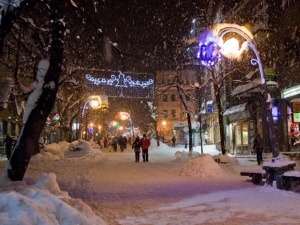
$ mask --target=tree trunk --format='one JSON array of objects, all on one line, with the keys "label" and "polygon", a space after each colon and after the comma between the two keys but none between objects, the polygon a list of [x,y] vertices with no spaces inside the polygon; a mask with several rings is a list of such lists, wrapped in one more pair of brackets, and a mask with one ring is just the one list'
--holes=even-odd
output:
[{"label": "tree trunk", "polygon": [[193,135],[192,131],[191,118],[190,113],[187,113],[188,128],[189,130],[189,151],[191,152],[193,149],[193,145],[192,141],[193,143],[192,139],[193,141],[192,136]]},{"label": "tree trunk", "polygon": [[39,152],[39,147],[38,142],[49,113],[50,113],[55,101],[58,88],[59,77],[61,73],[61,67],[63,56],[63,44],[62,40],[64,32],[64,27],[60,20],[59,12],[60,2],[59,0],[52,0],[50,3],[50,7],[53,13],[52,18],[53,22],[52,33],[52,40],[50,52],[50,66],[45,78],[45,84],[43,88],[43,91],[37,102],[36,107],[31,112],[26,122],[15,147],[12,155],[8,163],[10,164],[7,171],[9,178],[13,181],[18,181],[22,180],[24,176],[32,155],[33,155]]},{"label": "tree trunk", "polygon": [[159,137],[158,131],[157,128],[157,122],[158,121],[154,120],[155,131],[157,142],[157,147],[160,146]]},{"label": "tree trunk", "polygon": [[[220,129],[221,149],[223,155],[225,155],[227,150],[226,151],[225,140],[225,132],[223,120],[223,108],[221,102],[221,88],[216,84],[218,83],[213,83],[215,98],[216,98],[216,102],[218,110],[218,117]],[[216,79],[216,78],[214,70],[212,70],[212,75],[214,79],[215,81]],[[219,86],[222,87],[222,85]]]}]

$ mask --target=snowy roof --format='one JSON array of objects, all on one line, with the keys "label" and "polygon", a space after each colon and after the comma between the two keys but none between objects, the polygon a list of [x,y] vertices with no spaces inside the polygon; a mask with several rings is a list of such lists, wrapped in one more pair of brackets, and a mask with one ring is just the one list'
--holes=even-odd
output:
[{"label": "snowy roof", "polygon": [[[186,122],[179,122],[174,124],[174,128],[181,128],[188,127],[188,123]],[[198,127],[199,129],[200,125],[199,122],[191,122],[192,128],[193,129],[197,128]]]},{"label": "snowy roof", "polygon": [[[264,85],[261,82],[261,78],[257,78],[250,81],[247,84],[239,85],[234,89],[233,90],[231,94],[232,95],[234,96],[237,95],[248,92],[262,92],[261,86]],[[267,81],[267,86],[278,86],[278,83],[275,81]],[[249,75],[251,73],[250,71]]]},{"label": "snowy roof", "polygon": [[262,79],[259,78],[255,79],[248,83],[247,84],[239,85],[234,89],[233,90],[231,94],[232,96],[237,95],[245,92],[251,90],[253,90],[261,85],[261,80]]},{"label": "snowy roof", "polygon": [[235,113],[241,112],[246,110],[247,104],[248,103],[244,103],[239,105],[233,106],[229,108],[224,112],[223,116],[229,115]]}]

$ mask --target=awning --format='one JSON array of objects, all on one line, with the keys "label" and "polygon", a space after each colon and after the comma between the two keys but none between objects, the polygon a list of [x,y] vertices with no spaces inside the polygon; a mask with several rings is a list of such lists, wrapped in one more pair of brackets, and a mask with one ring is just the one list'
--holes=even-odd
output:
[{"label": "awning", "polygon": [[233,96],[241,94],[249,91],[252,90],[252,92],[261,92],[261,89],[259,88],[262,84],[261,83],[261,79],[259,78],[257,79],[255,79],[248,83],[247,84],[239,85],[234,89],[233,90],[231,94]]},{"label": "awning", "polygon": [[223,116],[226,116],[229,122],[232,122],[242,120],[249,118],[250,118],[250,113],[248,109],[247,108],[247,103],[245,103],[243,104],[237,105],[229,108],[224,112]]},{"label": "awning", "polygon": [[233,106],[227,109],[223,114],[223,116],[224,116],[240,112],[245,111],[247,107],[247,103],[243,103],[245,104],[241,104],[239,105]]},{"label": "awning", "polygon": [[[188,128],[188,123],[186,122],[177,122],[179,123],[175,123],[173,127],[175,129],[184,128]],[[191,122],[192,128],[193,129],[199,129],[200,125],[200,123],[198,122]]]},{"label": "awning", "polygon": [[[240,95],[244,94],[246,98],[248,93],[262,93],[263,91],[263,85],[260,78],[258,78],[253,80],[245,84],[241,85],[239,85],[235,88],[233,90],[231,94],[233,96]],[[278,83],[274,81],[267,81],[266,83],[268,87],[269,88],[273,87],[277,87],[278,85]]]}]

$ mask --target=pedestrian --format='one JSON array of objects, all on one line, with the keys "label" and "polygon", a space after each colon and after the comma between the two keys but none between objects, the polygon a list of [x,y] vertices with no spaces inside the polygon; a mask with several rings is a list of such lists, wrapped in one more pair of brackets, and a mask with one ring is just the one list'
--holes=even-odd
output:
[{"label": "pedestrian", "polygon": [[120,148],[121,152],[124,152],[124,140],[122,136],[119,136],[118,141]]},{"label": "pedestrian", "polygon": [[105,135],[104,140],[104,148],[107,148],[108,146],[108,139]]},{"label": "pedestrian", "polygon": [[187,149],[187,146],[188,142],[187,138],[184,139],[185,149]]},{"label": "pedestrian", "polygon": [[148,149],[150,145],[150,141],[146,136],[146,134],[144,134],[142,140],[141,138],[141,142],[142,152],[143,162],[148,162]]},{"label": "pedestrian", "polygon": [[13,138],[11,138],[8,134],[4,140],[4,143],[7,157],[8,161],[10,159],[12,151]]},{"label": "pedestrian", "polygon": [[254,149],[254,136],[251,136],[250,141],[250,155]]},{"label": "pedestrian", "polygon": [[172,138],[172,147],[175,147],[176,139],[174,135]]},{"label": "pedestrian", "polygon": [[206,131],[204,135],[204,139],[206,146],[208,143],[208,141],[209,137],[207,132]]},{"label": "pedestrian", "polygon": [[258,164],[256,165],[260,165],[263,160],[262,155],[263,147],[263,143],[262,139],[258,133],[255,139],[254,138],[254,143],[253,147],[256,151],[257,161]]},{"label": "pedestrian", "polygon": [[114,152],[117,152],[118,138],[116,137],[114,137],[112,141],[112,145]]},{"label": "pedestrian", "polygon": [[127,149],[127,144],[128,140],[127,142],[127,137],[125,136],[124,135],[123,140],[124,149]]},{"label": "pedestrian", "polygon": [[140,156],[140,154],[141,150],[140,152],[141,142],[139,137],[138,135],[132,145],[132,149],[134,149],[135,155],[135,162],[139,162]]}]

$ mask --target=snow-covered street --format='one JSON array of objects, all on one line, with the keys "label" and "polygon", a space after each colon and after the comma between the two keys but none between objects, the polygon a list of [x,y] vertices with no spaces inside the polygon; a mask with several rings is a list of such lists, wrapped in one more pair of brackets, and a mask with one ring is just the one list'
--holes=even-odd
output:
[{"label": "snow-covered street", "polygon": [[[44,203],[45,210],[54,214],[54,219],[50,215],[43,224],[205,224],[298,224],[300,219],[298,211],[300,198],[299,191],[283,191],[267,185],[255,185],[248,181],[251,178],[239,176],[242,170],[261,169],[255,162],[248,159],[239,159],[238,163],[232,157],[230,162],[225,164],[217,164],[211,156],[219,154],[214,145],[203,146],[205,155],[199,155],[200,147],[194,148],[193,156],[188,156],[183,146],[172,148],[164,144],[156,148],[156,143],[153,139],[149,152],[149,162],[134,162],[134,153],[129,147],[123,152],[109,152],[107,148],[100,150],[97,145],[88,146],[85,141],[82,151],[68,151],[69,144],[63,143],[52,145],[47,151],[32,158],[23,183],[17,185],[29,188],[31,191],[22,192],[22,188],[16,188],[16,184],[7,186],[2,180],[0,200],[1,204],[0,224],[42,224],[37,218],[45,217],[39,207],[30,208],[36,204]],[[48,188],[49,195],[45,197],[32,197],[37,195],[32,193],[37,192],[40,186]],[[48,203],[55,206],[54,199],[63,201],[57,205],[68,204],[62,212],[59,207],[49,210]],[[7,198],[18,203],[12,209]],[[45,177],[43,181],[36,182],[44,172]],[[1,162],[1,169],[5,166],[6,162]],[[35,183],[45,183],[39,186]],[[57,184],[54,178],[56,174]],[[31,207],[23,207],[27,204]]]}]

